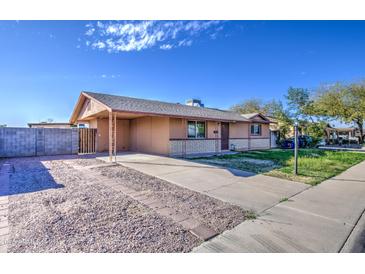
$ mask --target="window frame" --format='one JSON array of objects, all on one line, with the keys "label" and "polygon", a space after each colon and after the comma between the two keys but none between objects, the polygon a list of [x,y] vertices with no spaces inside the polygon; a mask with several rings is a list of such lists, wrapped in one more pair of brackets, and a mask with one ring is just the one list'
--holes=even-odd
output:
[{"label": "window frame", "polygon": [[[250,135],[253,136],[262,136],[262,125],[258,123],[253,123],[255,124],[251,124],[250,129]],[[258,128],[258,133],[255,133],[255,130],[252,130],[256,128],[254,127],[257,126]],[[254,133],[252,132],[254,131]]]},{"label": "window frame", "polygon": [[[198,120],[187,120],[186,127],[187,130],[186,135],[187,135],[187,139],[206,139],[207,133],[207,125],[206,121]],[[198,123],[203,123],[204,125],[204,137],[198,137]],[[190,137],[189,134],[189,123],[194,123],[195,125],[195,137]]]}]

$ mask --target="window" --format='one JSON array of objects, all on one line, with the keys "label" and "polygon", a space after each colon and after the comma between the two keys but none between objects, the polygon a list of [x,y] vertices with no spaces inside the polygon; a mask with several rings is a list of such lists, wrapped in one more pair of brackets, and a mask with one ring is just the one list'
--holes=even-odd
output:
[{"label": "window", "polygon": [[261,135],[261,125],[259,124],[252,124],[251,127],[251,135]]},{"label": "window", "polygon": [[188,121],[188,138],[205,138],[205,122],[201,121]]},{"label": "window", "polygon": [[188,121],[188,138],[196,138],[196,122],[194,121]]}]

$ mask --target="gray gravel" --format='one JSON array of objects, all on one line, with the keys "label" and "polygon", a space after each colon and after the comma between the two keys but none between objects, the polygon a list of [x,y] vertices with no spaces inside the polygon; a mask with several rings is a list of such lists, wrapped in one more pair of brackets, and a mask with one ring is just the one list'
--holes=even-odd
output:
[{"label": "gray gravel", "polygon": [[84,180],[78,172],[62,161],[51,157],[43,157],[41,158],[21,158],[9,160],[14,164],[15,172],[11,177],[10,184],[9,218],[10,232],[8,252],[187,252],[201,243],[199,239],[168,219],[161,216],[134,200],[101,184]]},{"label": "gray gravel", "polygon": [[148,191],[150,197],[158,200],[179,212],[194,218],[207,225],[215,231],[220,233],[237,225],[243,221],[245,216],[245,211],[241,208],[200,193],[175,185],[160,179],[123,166],[112,166],[110,167],[103,167],[93,169],[98,171],[104,176],[111,178],[126,186],[139,191]]}]

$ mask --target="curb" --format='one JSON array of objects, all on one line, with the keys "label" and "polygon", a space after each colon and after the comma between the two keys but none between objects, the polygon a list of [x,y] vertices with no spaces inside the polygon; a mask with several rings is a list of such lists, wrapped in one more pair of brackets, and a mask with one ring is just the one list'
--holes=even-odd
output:
[{"label": "curb", "polygon": [[365,210],[364,210],[358,221],[353,229],[350,234],[348,238],[339,252],[342,253],[365,253]]}]

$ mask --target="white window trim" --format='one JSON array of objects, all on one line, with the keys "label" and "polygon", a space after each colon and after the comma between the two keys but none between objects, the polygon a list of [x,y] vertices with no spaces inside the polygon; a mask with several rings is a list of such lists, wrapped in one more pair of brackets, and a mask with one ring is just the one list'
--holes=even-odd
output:
[{"label": "white window trim", "polygon": [[[202,140],[206,139],[207,133],[207,125],[206,121],[198,120],[187,120],[186,125],[187,133],[186,131],[187,135],[187,139],[189,139],[196,140],[194,139]],[[203,137],[197,137],[198,132],[197,127],[197,122],[203,122],[204,124],[204,125],[205,133],[204,131],[205,136]],[[195,137],[189,137],[188,126],[189,126],[189,122],[195,122]]]}]

